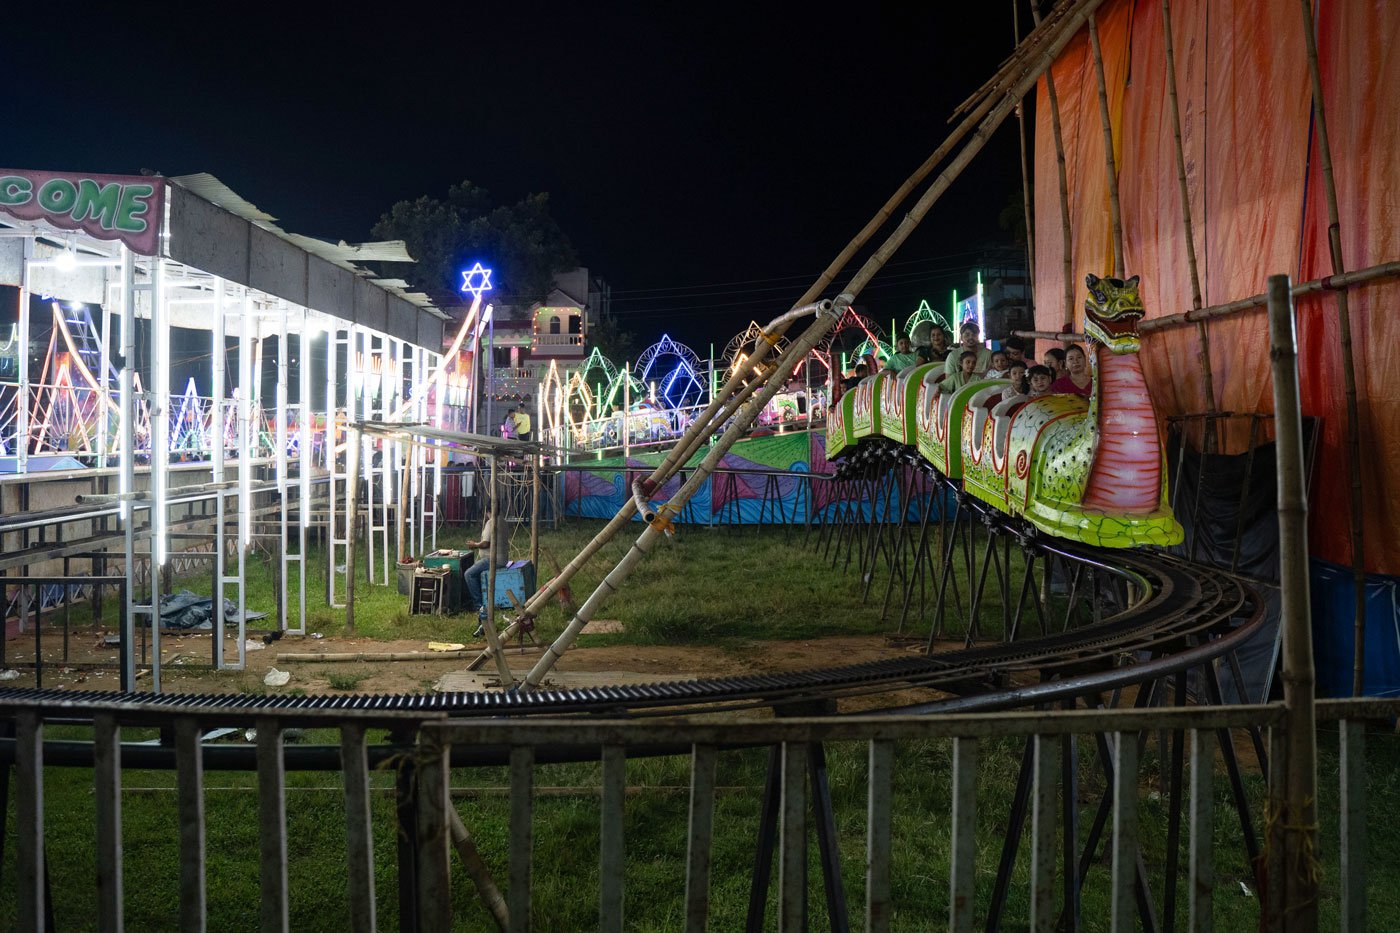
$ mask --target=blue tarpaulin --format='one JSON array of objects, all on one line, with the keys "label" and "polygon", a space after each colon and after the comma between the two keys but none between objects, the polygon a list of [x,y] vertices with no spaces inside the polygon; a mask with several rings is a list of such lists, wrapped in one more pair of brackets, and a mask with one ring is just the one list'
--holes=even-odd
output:
[{"label": "blue tarpaulin", "polygon": [[[1351,569],[1320,560],[1312,560],[1311,597],[1314,654],[1318,691],[1323,696],[1350,696],[1352,691],[1354,644],[1354,589]],[[1400,578],[1368,573],[1366,580],[1365,652],[1363,673],[1364,693],[1369,696],[1400,696]]]}]

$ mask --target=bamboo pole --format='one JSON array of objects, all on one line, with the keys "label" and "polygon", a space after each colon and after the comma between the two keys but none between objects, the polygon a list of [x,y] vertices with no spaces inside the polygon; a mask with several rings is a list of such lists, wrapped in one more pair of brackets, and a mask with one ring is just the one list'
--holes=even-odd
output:
[{"label": "bamboo pole", "polygon": [[[783,360],[790,354],[802,359],[840,319],[855,297],[899,248],[946,190],[1008,116],[1015,103],[1049,66],[1083,20],[1094,11],[1100,0],[1089,0],[1042,56],[1037,68],[1023,79],[1016,92],[1007,96],[982,120],[966,145],[938,176],[881,245],[858,270],[833,305],[824,302],[816,321],[784,352]],[[754,396],[666,506],[657,521],[647,525],[630,550],[606,576],[528,675],[521,689],[529,690],[537,686],[608,596],[618,589],[669,524],[669,514],[678,514],[722,458],[783,385],[786,368],[780,365],[771,370],[761,391]]]},{"label": "bamboo pole", "polygon": [[[1021,167],[1026,234],[1027,268],[1028,277],[1027,292],[1032,312],[1034,308],[1034,287],[1035,265],[1034,246],[1035,234],[1033,222],[1032,197],[1028,160],[1028,151],[1025,126],[1025,97],[1018,102],[1016,109],[1020,147]],[[1016,43],[1020,45],[1019,30],[1019,0],[1011,0],[1013,16],[1013,30]]]},{"label": "bamboo pole", "polygon": [[1116,160],[1102,54],[1095,16],[1088,17],[1088,29],[1095,74],[1102,132],[1104,137],[1106,170],[1109,193],[1111,225],[1114,249],[1114,277],[1121,279],[1125,278],[1124,246]]},{"label": "bamboo pole", "polygon": [[530,537],[530,559],[532,567],[538,574],[539,558],[539,527],[541,488],[541,455],[538,451],[531,456],[532,467]]},{"label": "bamboo pole", "polygon": [[[1069,2],[1054,5],[1043,21],[1037,18],[1033,29],[1024,40],[1018,42],[1012,53],[1002,63],[993,76],[989,79],[953,110],[950,120],[987,101],[1010,91],[1025,74],[1028,62],[1037,61],[1045,45],[1055,41],[1064,20],[1078,11],[1085,5],[1081,2]],[[1038,0],[1032,0],[1033,7]]]},{"label": "bamboo pole", "polygon": [[[670,501],[659,510],[657,519],[647,525],[632,546],[577,611],[564,630],[547,648],[521,685],[521,690],[531,690],[539,686],[557,661],[567,651],[607,597],[619,589],[635,567],[650,551],[669,525],[672,515],[679,514],[688,500],[708,478],[722,458],[739,438],[745,434],[756,417],[783,386],[781,367],[774,367],[769,373],[762,390],[752,398]],[[827,307],[818,319],[786,350],[782,359],[804,354],[816,345],[839,316],[827,302]],[[838,298],[839,307],[849,306],[849,297],[844,294]]]},{"label": "bamboo pole", "polygon": [[[878,230],[892,217],[895,210],[969,132],[973,131],[994,107],[997,98],[989,95],[905,181],[836,257],[797,302],[794,309],[812,303]],[[644,481],[655,488],[670,479],[703,439],[702,432],[727,398],[741,386],[750,369],[762,360],[769,350],[767,342],[760,342],[748,360],[733,373],[662,464]],[[1086,14],[1097,8],[1103,0],[1079,0],[1074,4],[1055,11],[1043,30],[1037,33],[1046,44],[1028,47],[1024,57],[1032,58],[1036,49],[1041,50],[1035,66],[1007,94],[1017,99],[1024,96],[1082,23]],[[601,529],[579,554],[526,603],[525,616],[534,617],[562,588],[635,514],[635,506],[629,496],[609,524]],[[783,335],[790,325],[789,321],[770,325],[769,332],[774,337]],[[1069,304],[1074,300],[1071,282]]]},{"label": "bamboo pole", "polygon": [[[534,594],[520,613],[502,631],[500,636],[503,641],[514,636],[521,625],[537,616],[540,608],[561,591],[565,582],[622,527],[628,523],[637,510],[636,498],[633,494],[604,529],[557,574]],[[681,465],[750,398],[757,391],[765,384],[766,379],[755,379],[742,388],[714,417],[708,428],[698,431],[676,462]],[[476,670],[490,657],[489,648],[477,655],[468,666],[467,670]],[[792,364],[790,356],[783,355],[773,369]],[[681,449],[680,442],[671,454]]]},{"label": "bamboo pole", "polygon": [[[1174,141],[1174,146],[1185,236],[1186,253],[1192,293],[1192,310],[1198,310],[1204,305],[1194,241],[1194,235],[1179,108],[1170,7],[1170,0],[1162,0],[1166,78]],[[1216,411],[1208,325],[1203,320],[1196,323],[1198,343],[1198,360],[1203,381],[1208,413]],[[1214,438],[1215,426],[1212,421],[1208,438]]]},{"label": "bamboo pole", "polygon": [[[1338,291],[1337,304],[1347,418],[1348,464],[1351,498],[1351,535],[1354,594],[1354,650],[1353,695],[1361,696],[1364,686],[1365,563],[1364,559],[1363,494],[1361,474],[1361,417],[1358,404],[1348,299],[1346,291]],[[1328,214],[1328,239],[1333,275],[1345,272],[1340,232],[1339,217],[1324,97],[1310,0],[1300,0],[1313,96],[1313,106]]]},{"label": "bamboo pole", "polygon": [[483,903],[500,931],[510,930],[509,913],[505,898],[496,884],[482,858],[471,834],[461,819],[455,805],[447,807],[451,842],[457,852]]},{"label": "bamboo pole", "polygon": [[485,612],[482,623],[489,650],[495,660],[503,688],[513,687],[515,682],[507,662],[495,625],[495,596],[497,572],[497,554],[501,543],[499,539],[503,524],[499,517],[498,484],[498,457],[489,454],[489,511],[486,528],[488,569],[487,587],[483,597]]},{"label": "bamboo pole", "polygon": [[[727,380],[721,394],[710,403],[644,483],[649,483],[653,489],[658,488],[676,472],[705,441],[711,433],[711,426],[721,424],[737,411],[745,399],[761,385],[761,380],[755,380],[752,385],[745,385],[744,380],[754,372],[773,345],[761,340],[754,350]],[[534,618],[547,602],[559,593],[577,571],[623,527],[628,524],[636,512],[635,501],[629,495],[615,515],[573,559],[527,601],[523,615],[527,618]],[[807,308],[797,308],[775,319],[766,330],[774,339],[786,329],[795,314],[812,312]]]},{"label": "bamboo pole", "polygon": [[[1213,306],[1164,316],[1142,321],[1138,328],[1142,334],[1229,316],[1265,307],[1268,302],[1267,292]],[[1391,278],[1400,277],[1400,259],[1338,275],[1328,276],[1294,285],[1290,293],[1294,299],[1307,295],[1353,288]],[[1036,339],[1071,341],[1084,341],[1084,334],[1073,332],[1051,332],[1031,330],[1020,330],[1013,332],[1019,336]]]},{"label": "bamboo pole", "polygon": [[1286,741],[1285,786],[1271,788],[1272,821],[1278,821],[1284,844],[1284,916],[1273,920],[1283,930],[1316,930],[1319,867],[1316,807],[1317,783],[1314,678],[1310,619],[1306,489],[1294,314],[1287,275],[1276,275],[1269,278],[1269,309],[1277,456],[1282,646]]},{"label": "bamboo pole", "polygon": [[[1069,210],[1066,160],[1061,125],[1058,98],[1051,69],[1047,67],[1044,72],[1051,119],[1052,133],[1056,156],[1059,198],[1062,226],[1062,272],[1064,297],[1062,330],[1067,332],[1073,329],[1074,288],[1072,262],[1072,234]],[[1031,1],[1032,16],[1037,26],[1042,22],[1036,0]]]}]

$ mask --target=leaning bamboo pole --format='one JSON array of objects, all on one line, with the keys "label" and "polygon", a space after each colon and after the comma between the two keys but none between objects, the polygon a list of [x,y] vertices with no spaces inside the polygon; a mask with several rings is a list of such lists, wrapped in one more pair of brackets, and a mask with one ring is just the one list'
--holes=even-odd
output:
[{"label": "leaning bamboo pole", "polygon": [[[1068,197],[1067,169],[1058,98],[1051,69],[1047,67],[1044,71],[1050,113],[1052,133],[1056,156],[1059,200],[1061,213],[1062,237],[1062,272],[1064,297],[1062,330],[1069,331],[1073,328],[1074,284],[1073,280],[1072,233]],[[1032,0],[1031,9],[1034,21],[1039,26],[1041,19],[1036,0]]]},{"label": "leaning bamboo pole", "polygon": [[[1034,249],[1035,232],[1033,224],[1032,193],[1030,181],[1028,151],[1025,124],[1025,100],[1023,97],[1017,104],[1016,110],[1020,148],[1021,169],[1023,188],[1023,201],[1025,220],[1027,263],[1027,291],[1033,311],[1034,305],[1035,256]],[[1013,31],[1015,40],[1019,46],[1019,0],[1011,0],[1013,16]]]},{"label": "leaning bamboo pole", "polygon": [[[981,106],[989,99],[994,99],[1009,92],[1010,88],[1015,87],[1025,75],[1029,62],[1037,62],[1045,46],[1057,40],[1064,20],[1081,11],[1084,5],[1083,0],[1055,4],[1042,20],[1037,18],[1031,32],[1017,44],[1012,53],[1001,63],[996,73],[953,110],[949,122],[960,115]],[[1033,7],[1037,0],[1032,0]]]},{"label": "leaning bamboo pole", "polygon": [[[1087,0],[1067,22],[1061,34],[1046,48],[1035,68],[982,120],[963,149],[942,171],[889,235],[853,276],[834,303],[823,302],[816,321],[788,348],[799,359],[812,349],[836,323],[862,289],[885,264],[1011,112],[1017,102],[1042,73],[1047,71],[1059,52],[1102,0]],[[606,576],[528,674],[520,689],[529,690],[536,688],[611,593],[616,592],[670,524],[670,515],[679,514],[689,499],[708,478],[723,457],[783,385],[785,368],[774,367],[761,391],[741,411],[654,522],[647,525],[627,553]]]},{"label": "leaning bamboo pole", "polygon": [[[822,274],[795,304],[794,310],[812,303],[878,230],[891,219],[895,211],[967,134],[984,122],[998,99],[993,93],[980,106],[960,123],[944,141],[905,181],[836,257]],[[766,329],[774,342],[760,341],[752,355],[730,377],[666,458],[643,483],[654,489],[668,481],[708,435],[703,433],[725,400],[741,386],[750,369],[762,361],[778,336],[783,335],[791,324],[790,320],[781,323],[775,322]],[[534,618],[550,600],[555,598],[572,577],[635,516],[637,507],[628,496],[615,515],[573,559],[527,601],[523,615],[527,618]],[[1064,46],[1085,19],[1104,0],[1078,0],[1073,4],[1062,7],[1064,15],[1038,35],[1048,42],[1041,50],[1038,65],[1014,86],[1020,90],[1005,96],[1020,100]],[[1068,302],[1072,304],[1073,290],[1071,282]]]},{"label": "leaning bamboo pole", "polygon": [[[746,434],[753,421],[783,386],[782,369],[775,366],[764,381],[763,389],[751,399],[669,502],[658,511],[657,518],[648,524],[626,554],[603,579],[594,591],[577,611],[564,630],[547,648],[525,679],[521,689],[528,690],[536,688],[610,595],[619,589],[635,567],[651,550],[659,538],[670,528],[672,516],[680,513],[689,499],[709,477],[722,458],[739,438]],[[830,301],[825,301],[817,319],[784,353],[800,357],[812,349],[840,316]],[[849,296],[843,294],[837,300],[841,309],[849,306]]]},{"label": "leaning bamboo pole", "polygon": [[1101,47],[1095,17],[1091,15],[1087,22],[1096,82],[1102,133],[1104,138],[1106,173],[1109,197],[1111,225],[1114,253],[1113,269],[1115,278],[1125,279],[1124,246],[1116,158]]},{"label": "leaning bamboo pole", "polygon": [[[742,402],[734,401],[733,395],[744,393],[746,378],[756,371],[771,348],[777,343],[777,339],[797,317],[811,312],[812,305],[793,309],[771,322],[765,330],[770,339],[759,341],[754,351],[734,371],[719,394],[696,419],[663,461],[644,482],[654,489],[665,483],[704,442],[709,435],[710,426],[718,419],[720,423],[732,416]],[[636,504],[629,496],[615,515],[573,559],[527,601],[524,616],[534,618],[547,602],[558,594],[577,571],[623,527],[636,515]]]},{"label": "leaning bamboo pole", "polygon": [[[601,532],[597,534],[587,547],[573,558],[566,569],[557,574],[535,593],[533,597],[499,634],[503,642],[517,634],[520,628],[536,617],[545,600],[553,597],[562,590],[564,582],[611,537],[602,535],[615,525],[619,528],[628,523],[639,510],[641,501],[645,501],[646,495],[640,488],[644,480],[638,479],[632,483],[632,493],[628,502]],[[750,397],[764,385],[766,380],[755,378],[747,384],[714,416],[707,429],[696,434],[677,461],[681,465],[710,437],[719,430]],[[492,656],[489,647],[480,652],[468,666],[468,670],[477,670]],[[783,365],[791,366],[793,362],[791,354],[786,352],[772,368],[781,370]],[[685,439],[672,450],[673,454],[682,448]]]},{"label": "leaning bamboo pole", "polygon": [[1267,918],[1281,930],[1316,930],[1319,873],[1317,811],[1317,752],[1314,691],[1315,677],[1311,639],[1306,488],[1294,313],[1287,274],[1269,278],[1269,309],[1278,481],[1282,655],[1285,713],[1284,786],[1271,788],[1271,822],[1283,839],[1283,917]]},{"label": "leaning bamboo pole", "polygon": [[[1361,474],[1361,417],[1358,404],[1348,298],[1344,290],[1336,293],[1347,418],[1348,464],[1351,498],[1351,535],[1354,594],[1354,650],[1353,695],[1361,695],[1364,685],[1365,564],[1364,560],[1363,493]],[[1313,106],[1328,214],[1328,239],[1333,275],[1339,275],[1345,271],[1340,233],[1339,216],[1323,90],[1310,0],[1300,0],[1313,97]]]},{"label": "leaning bamboo pole", "polygon": [[[1194,234],[1179,108],[1170,7],[1170,0],[1162,0],[1166,79],[1174,142],[1174,147],[1185,237],[1186,254],[1192,294],[1192,310],[1200,310],[1204,304],[1194,243]],[[1208,325],[1203,321],[1197,321],[1198,361],[1202,376],[1208,413],[1216,411]],[[1209,436],[1214,436],[1213,423]]]}]

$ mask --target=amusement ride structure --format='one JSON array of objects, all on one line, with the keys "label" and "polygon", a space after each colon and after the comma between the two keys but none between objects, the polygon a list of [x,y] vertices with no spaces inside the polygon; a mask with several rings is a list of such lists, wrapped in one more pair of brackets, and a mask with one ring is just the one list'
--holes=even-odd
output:
[{"label": "amusement ride structure", "polygon": [[[121,927],[121,768],[132,763],[178,771],[182,919],[204,917],[203,735],[215,728],[256,728],[256,741],[209,759],[258,773],[263,927],[287,928],[286,762],[344,774],[351,901],[360,929],[375,924],[369,767],[394,768],[401,917],[406,927],[452,928],[448,846],[476,853],[448,791],[453,767],[510,766],[509,901],[472,874],[501,928],[530,928],[533,777],[537,761],[602,761],[601,915],[606,929],[622,928],[622,831],[628,755],[688,755],[691,795],[684,901],[688,929],[706,925],[717,758],[733,746],[769,748],[746,927],[763,929],[773,875],[782,930],[806,927],[809,819],[815,824],[827,914],[834,930],[849,926],[825,742],[862,742],[868,815],[866,913],[870,930],[889,928],[893,743],[951,739],[949,927],[970,930],[974,917],[978,743],[1007,737],[1025,744],[980,920],[1000,929],[1028,835],[1030,928],[1080,928],[1085,875],[1107,873],[1113,929],[1172,928],[1183,904],[1197,930],[1212,925],[1215,770],[1220,767],[1262,916],[1279,929],[1316,929],[1319,897],[1317,723],[1341,723],[1342,914],[1349,929],[1365,927],[1364,721],[1400,714],[1395,700],[1314,704],[1299,336],[1333,333],[1302,312],[1339,305],[1341,347],[1314,351],[1346,375],[1347,398],[1303,374],[1302,389],[1335,420],[1318,456],[1353,478],[1350,536],[1336,533],[1346,508],[1331,509],[1315,534],[1356,573],[1356,694],[1363,688],[1366,569],[1394,568],[1392,553],[1365,547],[1357,395],[1395,401],[1391,382],[1356,383],[1347,295],[1355,295],[1360,346],[1390,333],[1375,294],[1400,275],[1393,224],[1351,228],[1354,271],[1346,271],[1324,101],[1367,155],[1336,167],[1366,176],[1339,193],[1359,204],[1372,170],[1400,187],[1393,147],[1362,117],[1400,112],[1390,59],[1346,54],[1337,37],[1400,36],[1400,13],[1385,4],[1305,4],[1257,50],[1239,25],[1227,62],[1207,58],[1206,2],[1142,17],[1128,0],[1065,0],[1047,12],[998,72],[959,109],[953,132],[786,311],[744,330],[709,364],[666,336],[633,364],[592,352],[574,372],[548,371],[537,403],[545,441],[501,440],[452,415],[454,360],[467,342],[479,354],[492,312],[479,291],[448,353],[432,303],[353,264],[360,247],[299,239],[204,175],[178,182],[37,172],[0,177],[7,228],[23,247],[5,268],[20,294],[20,331],[28,337],[32,294],[79,290],[102,319],[57,304],[42,377],[36,386],[22,351],[2,434],[27,504],[0,517],[21,626],[30,622],[29,592],[73,576],[39,570],[74,559],[93,562],[88,584],[121,600],[122,692],[44,689],[37,644],[34,687],[0,690],[0,706],[13,721],[20,917],[44,928],[44,722],[87,723],[94,741],[61,748],[66,762],[94,768],[102,914]],[[217,613],[214,667],[245,662],[247,562],[258,529],[277,540],[278,634],[305,632],[307,529],[324,528],[329,604],[352,607],[358,542],[368,550],[369,581],[388,585],[391,530],[427,551],[448,460],[474,458],[496,509],[497,471],[517,463],[538,494],[542,469],[565,474],[606,453],[621,454],[616,509],[585,546],[497,623],[494,606],[480,620],[487,645],[469,666],[496,663],[493,689],[386,696],[169,694],[159,684],[162,577],[187,529],[208,527],[216,606],[236,590],[237,660],[222,658],[224,613]],[[772,480],[807,484],[804,526],[812,556],[900,613],[886,658],[795,672],[564,689],[550,678],[583,631],[758,427],[802,419],[810,429],[806,469],[769,469]],[[945,392],[939,364],[873,372],[826,410],[836,382],[863,355],[888,356],[893,340],[852,305],[999,126],[1036,92],[1036,210],[1031,230],[1040,342],[1085,344],[1095,380],[1091,396],[1018,397],[1004,380],[978,378]],[[1206,466],[1190,484],[1165,455],[1161,415],[1206,425],[1198,459],[1255,456],[1257,420],[1273,424],[1278,508],[1273,577],[1240,574],[1241,532],[1231,559],[1197,559]],[[1241,175],[1255,125],[1231,110],[1216,135],[1182,133],[1172,32],[1187,29],[1193,74],[1223,67],[1232,79],[1283,72],[1279,49],[1296,52],[1297,93],[1219,95],[1189,84],[1190,115],[1260,105],[1293,141]],[[634,537],[522,677],[506,664],[505,651],[621,532]],[[213,393],[171,386],[169,333],[208,314]],[[1140,755],[1161,734],[1162,871],[1150,875],[1139,830]],[[33,505],[30,485],[46,455],[90,455],[92,465],[52,479],[66,501]],[[150,211],[122,235],[100,225],[107,184]],[[1215,153],[1210,181],[1190,191],[1184,139]],[[287,731],[311,726],[340,729],[340,745],[284,748]],[[1192,214],[1212,227],[1213,279],[1198,275]],[[154,643],[151,690],[136,681],[137,616]],[[122,726],[160,727],[171,741],[145,750],[121,744]],[[759,722],[698,720],[699,714],[762,707],[776,714]],[[1230,402],[1253,416],[1247,446],[1232,436]],[[291,336],[305,359],[324,346],[314,393],[310,364],[290,369]],[[276,337],[276,378],[264,394],[260,359]],[[236,331],[238,380],[228,392],[225,355]],[[920,308],[903,331],[947,323]],[[1254,348],[1242,364],[1210,334]],[[1180,179],[1180,205],[1173,198],[1154,189],[1159,177]],[[1383,519],[1400,499],[1384,484],[1375,506]],[[1273,272],[1296,267],[1317,276],[1297,285]],[[86,523],[68,539],[30,532]],[[70,252],[87,275],[56,274]],[[1270,222],[1284,200],[1298,225]],[[398,255],[393,244],[363,244],[365,253]],[[1250,781],[1269,797],[1262,820]],[[182,448],[210,462],[179,463]]]}]

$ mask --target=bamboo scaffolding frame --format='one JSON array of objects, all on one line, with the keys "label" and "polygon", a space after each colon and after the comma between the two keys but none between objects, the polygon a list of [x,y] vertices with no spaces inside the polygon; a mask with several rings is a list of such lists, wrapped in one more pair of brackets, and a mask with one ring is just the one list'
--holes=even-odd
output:
[{"label": "bamboo scaffolding frame", "polygon": [[[1025,125],[1025,97],[1018,102],[1016,110],[1018,126],[1025,221],[1027,261],[1027,292],[1030,297],[1031,308],[1034,309],[1034,281],[1035,273],[1034,232],[1032,202],[1032,192],[1029,171],[1029,164]],[[1019,0],[1011,0],[1014,40],[1019,46]]]},{"label": "bamboo scaffolding frame", "polygon": [[[1192,296],[1192,310],[1199,310],[1204,305],[1194,241],[1194,233],[1181,128],[1170,9],[1170,0],[1162,0],[1166,79],[1174,142],[1174,147],[1185,237],[1185,244]],[[1208,326],[1203,320],[1196,324],[1199,344],[1198,359],[1204,385],[1208,413],[1216,410]]]},{"label": "bamboo scaffolding frame", "polygon": [[[967,144],[937,177],[876,251],[866,260],[833,304],[823,302],[816,321],[785,352],[782,359],[801,358],[833,327],[861,289],[874,277],[998,128],[1031,85],[1051,67],[1055,57],[1102,0],[1086,0],[1042,54],[1035,68],[981,120]],[[630,550],[607,575],[530,672],[520,689],[530,690],[538,686],[609,594],[616,591],[669,525],[669,514],[677,514],[723,457],[783,385],[789,364],[774,367],[761,390],[745,407],[653,523],[647,525]],[[828,269],[845,267],[834,262]]]},{"label": "bamboo scaffolding frame", "polygon": [[[960,123],[943,143],[913,172],[839,254],[797,302],[792,313],[815,301],[861,248],[893,215],[894,211],[971,130],[979,125],[996,104],[996,97],[990,94],[975,111]],[[678,471],[709,434],[705,432],[724,403],[769,351],[771,344],[764,340],[730,377],[664,460],[643,483],[657,489]],[[635,516],[636,505],[628,496],[616,514],[562,570],[547,582],[526,602],[523,617],[534,618],[562,589],[572,577]],[[1038,66],[1015,86],[1020,90],[1007,96],[1022,99],[1072,36],[1087,15],[1099,6],[1103,0],[1082,0],[1054,11],[1057,18],[1033,35],[1050,43],[1041,50]],[[791,323],[781,317],[764,329],[774,338],[785,334]],[[728,414],[720,423],[739,409],[737,404],[727,408]]]},{"label": "bamboo scaffolding frame", "polygon": [[[1347,458],[1351,497],[1351,536],[1354,591],[1354,650],[1353,695],[1360,696],[1364,687],[1365,591],[1363,490],[1361,476],[1361,417],[1358,404],[1348,298],[1346,291],[1339,291],[1336,296],[1343,371],[1347,435],[1349,454]],[[1328,241],[1333,275],[1345,273],[1340,231],[1339,216],[1323,90],[1321,81],[1311,0],[1300,0],[1313,98],[1313,106],[1328,214]]]},{"label": "bamboo scaffolding frame", "polygon": [[[1057,165],[1059,199],[1061,211],[1063,256],[1062,263],[1064,297],[1062,330],[1069,332],[1073,326],[1074,291],[1072,261],[1072,235],[1068,199],[1067,171],[1058,99],[1051,70],[1048,66],[1044,72]],[[1031,9],[1033,18],[1037,26],[1042,22],[1036,0],[1032,0]]]},{"label": "bamboo scaffolding frame", "polygon": [[1102,54],[1095,17],[1091,15],[1088,20],[1088,30],[1095,75],[1100,117],[1105,149],[1105,159],[1109,196],[1112,238],[1114,249],[1113,273],[1116,278],[1125,279],[1123,232],[1116,161]]},{"label": "bamboo scaffolding frame", "polygon": [[[1268,293],[1262,293],[1218,305],[1141,321],[1137,330],[1142,334],[1224,317],[1265,307],[1268,302]],[[1337,291],[1371,284],[1384,279],[1400,277],[1400,259],[1363,269],[1308,281],[1291,287],[1292,298],[1328,291]],[[1081,341],[1085,339],[1084,334],[1067,330],[1060,332],[1021,330],[1013,333],[1026,338],[1065,341]]]},{"label": "bamboo scaffolding frame", "polygon": [[[755,349],[727,380],[724,387],[697,418],[660,465],[656,467],[646,481],[654,488],[659,488],[677,471],[710,435],[711,425],[725,421],[737,411],[743,399],[756,390],[759,383],[745,389],[743,380],[755,371],[773,344],[760,340]],[[549,600],[555,597],[575,574],[632,519],[636,512],[635,499],[629,496],[609,523],[557,574],[543,585],[526,603],[522,617],[534,618]],[[776,344],[776,337],[786,331],[792,315],[805,309],[797,308],[774,320],[765,330]],[[516,625],[513,621],[502,634],[508,638]],[[740,389],[738,398],[725,399],[733,394],[736,388]]]},{"label": "bamboo scaffolding frame", "polygon": [[746,433],[752,422],[784,384],[783,374],[790,370],[792,360],[800,358],[815,346],[840,316],[833,312],[831,302],[823,302],[822,317],[786,348],[762,384],[762,390],[753,396],[671,500],[646,527],[630,549],[578,610],[565,629],[546,650],[544,655],[530,671],[521,688],[528,690],[537,687],[562,654],[568,649],[608,596],[619,588],[636,565],[651,549],[670,524],[670,516],[681,513],[685,503],[703,483],[735,442]]},{"label": "bamboo scaffolding frame", "polygon": [[1316,930],[1319,866],[1317,856],[1317,754],[1314,663],[1312,655],[1307,534],[1307,503],[1294,312],[1287,274],[1269,278],[1269,313],[1278,482],[1282,650],[1281,654],[1285,710],[1285,745],[1284,786],[1271,788],[1271,819],[1283,840],[1283,917],[1266,918],[1283,930]]},{"label": "bamboo scaffolding frame", "polygon": [[[1037,15],[1032,31],[1001,64],[996,73],[953,110],[949,121],[992,98],[1008,92],[1009,88],[1016,86],[1025,74],[1027,61],[1036,60],[1038,52],[1042,51],[1045,44],[1052,42],[1058,37],[1063,20],[1074,13],[1080,11],[1085,3],[1072,1],[1055,5],[1042,21]],[[1037,0],[1031,0],[1033,11]]]}]

